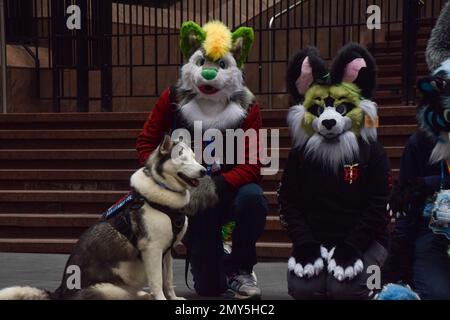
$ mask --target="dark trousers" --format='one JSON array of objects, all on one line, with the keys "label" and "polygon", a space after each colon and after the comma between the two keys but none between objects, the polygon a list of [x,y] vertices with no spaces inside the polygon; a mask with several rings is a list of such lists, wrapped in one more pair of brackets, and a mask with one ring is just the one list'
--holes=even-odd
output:
[{"label": "dark trousers", "polygon": [[287,275],[288,289],[289,294],[296,300],[365,300],[369,299],[369,295],[370,291],[367,285],[367,281],[370,275],[367,272],[367,268],[374,265],[382,267],[387,257],[387,250],[377,242],[374,242],[370,248],[363,255],[364,270],[352,280],[337,281],[332,275],[327,273],[326,267],[319,275],[311,278],[300,278],[293,274],[293,272],[288,271]]},{"label": "dark trousers", "polygon": [[[221,294],[227,289],[226,280],[226,275],[239,270],[251,271],[256,263],[256,242],[264,230],[268,206],[262,190],[257,184],[248,184],[241,187],[235,192],[221,199],[215,207],[199,213],[190,219],[187,234],[184,241],[190,253],[190,262],[194,283],[194,288],[199,295],[208,296],[213,296]],[[230,220],[235,221],[236,225],[232,235],[232,254],[224,256],[223,244],[221,231],[222,225]]]},{"label": "dark trousers", "polygon": [[422,299],[450,299],[450,258],[448,252],[450,246],[450,242],[445,236],[434,234],[428,227],[428,221],[422,223],[415,243],[415,247],[413,267],[413,287]]}]

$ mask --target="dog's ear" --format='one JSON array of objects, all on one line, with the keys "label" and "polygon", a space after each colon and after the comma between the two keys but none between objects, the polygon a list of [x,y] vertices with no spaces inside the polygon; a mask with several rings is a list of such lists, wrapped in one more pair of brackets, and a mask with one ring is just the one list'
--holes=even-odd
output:
[{"label": "dog's ear", "polygon": [[232,52],[235,59],[239,68],[241,68],[248,56],[250,52],[254,39],[254,33],[252,28],[248,27],[240,27],[232,33]]},{"label": "dog's ear", "polygon": [[162,155],[166,155],[170,153],[172,149],[173,146],[173,142],[170,136],[169,135],[165,135],[163,140],[161,144],[160,143],[159,151]]},{"label": "dog's ear", "polygon": [[313,47],[308,47],[292,57],[288,65],[286,80],[288,92],[290,93],[295,103],[301,102],[306,92],[311,86],[313,83],[326,84],[328,81],[328,71],[324,60],[321,58],[317,49]]},{"label": "dog's ear", "polygon": [[353,83],[361,89],[361,93],[364,98],[370,99],[376,86],[376,65],[375,60],[366,48],[356,43],[349,43],[340,50],[331,65],[331,81],[334,85],[343,82]]},{"label": "dog's ear", "polygon": [[187,21],[182,24],[180,31],[180,46],[183,56],[187,59],[198,49],[200,48],[206,37],[206,33],[199,25],[192,21]]}]

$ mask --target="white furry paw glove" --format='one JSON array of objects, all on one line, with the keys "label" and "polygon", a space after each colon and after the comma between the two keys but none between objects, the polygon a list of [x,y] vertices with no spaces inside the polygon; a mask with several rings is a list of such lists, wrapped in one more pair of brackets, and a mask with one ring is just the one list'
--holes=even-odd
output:
[{"label": "white furry paw glove", "polygon": [[292,255],[288,261],[288,270],[296,276],[301,278],[304,277],[310,278],[319,274],[324,268],[324,261],[327,259],[328,253],[327,249],[323,247],[318,243],[310,242],[294,248]]},{"label": "white furry paw glove", "polygon": [[354,278],[364,270],[364,266],[361,254],[352,246],[345,243],[336,247],[330,250],[328,256],[328,272],[334,276],[338,281],[343,281],[346,279],[350,280]]}]

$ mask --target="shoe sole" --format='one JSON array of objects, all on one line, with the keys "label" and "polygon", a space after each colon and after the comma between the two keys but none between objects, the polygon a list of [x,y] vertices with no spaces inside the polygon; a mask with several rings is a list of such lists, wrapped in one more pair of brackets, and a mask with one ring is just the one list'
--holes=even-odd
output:
[{"label": "shoe sole", "polygon": [[225,293],[226,296],[232,299],[239,300],[261,300],[262,296],[261,294],[257,295],[250,296],[242,295],[230,289],[227,289],[227,291]]}]

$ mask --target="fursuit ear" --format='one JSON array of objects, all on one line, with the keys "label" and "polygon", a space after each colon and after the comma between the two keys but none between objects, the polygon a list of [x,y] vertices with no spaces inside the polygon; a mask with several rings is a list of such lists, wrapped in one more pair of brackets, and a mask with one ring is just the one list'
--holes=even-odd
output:
[{"label": "fursuit ear", "polygon": [[349,43],[339,51],[331,66],[331,82],[334,84],[345,82],[353,83],[361,89],[361,93],[364,98],[370,99],[376,86],[376,73],[377,73],[375,60],[366,48],[356,43]]},{"label": "fursuit ear", "polygon": [[206,35],[204,31],[199,25],[192,21],[187,21],[182,24],[180,31],[180,48],[184,57],[187,59],[198,49],[200,48],[202,43],[205,41]]},{"label": "fursuit ear", "polygon": [[250,52],[254,39],[254,32],[252,28],[248,27],[240,27],[232,33],[232,53],[236,61],[239,68],[241,68],[246,60]]},{"label": "fursuit ear", "polygon": [[171,151],[174,143],[173,142],[170,136],[166,134],[161,144],[160,145],[159,150],[160,154],[165,155],[169,154]]},{"label": "fursuit ear", "polygon": [[286,80],[288,92],[290,93],[295,103],[301,102],[306,92],[311,86],[314,83],[322,83],[324,84],[328,82],[328,71],[324,60],[321,58],[317,49],[313,47],[308,47],[292,57],[288,65],[286,76]]}]

